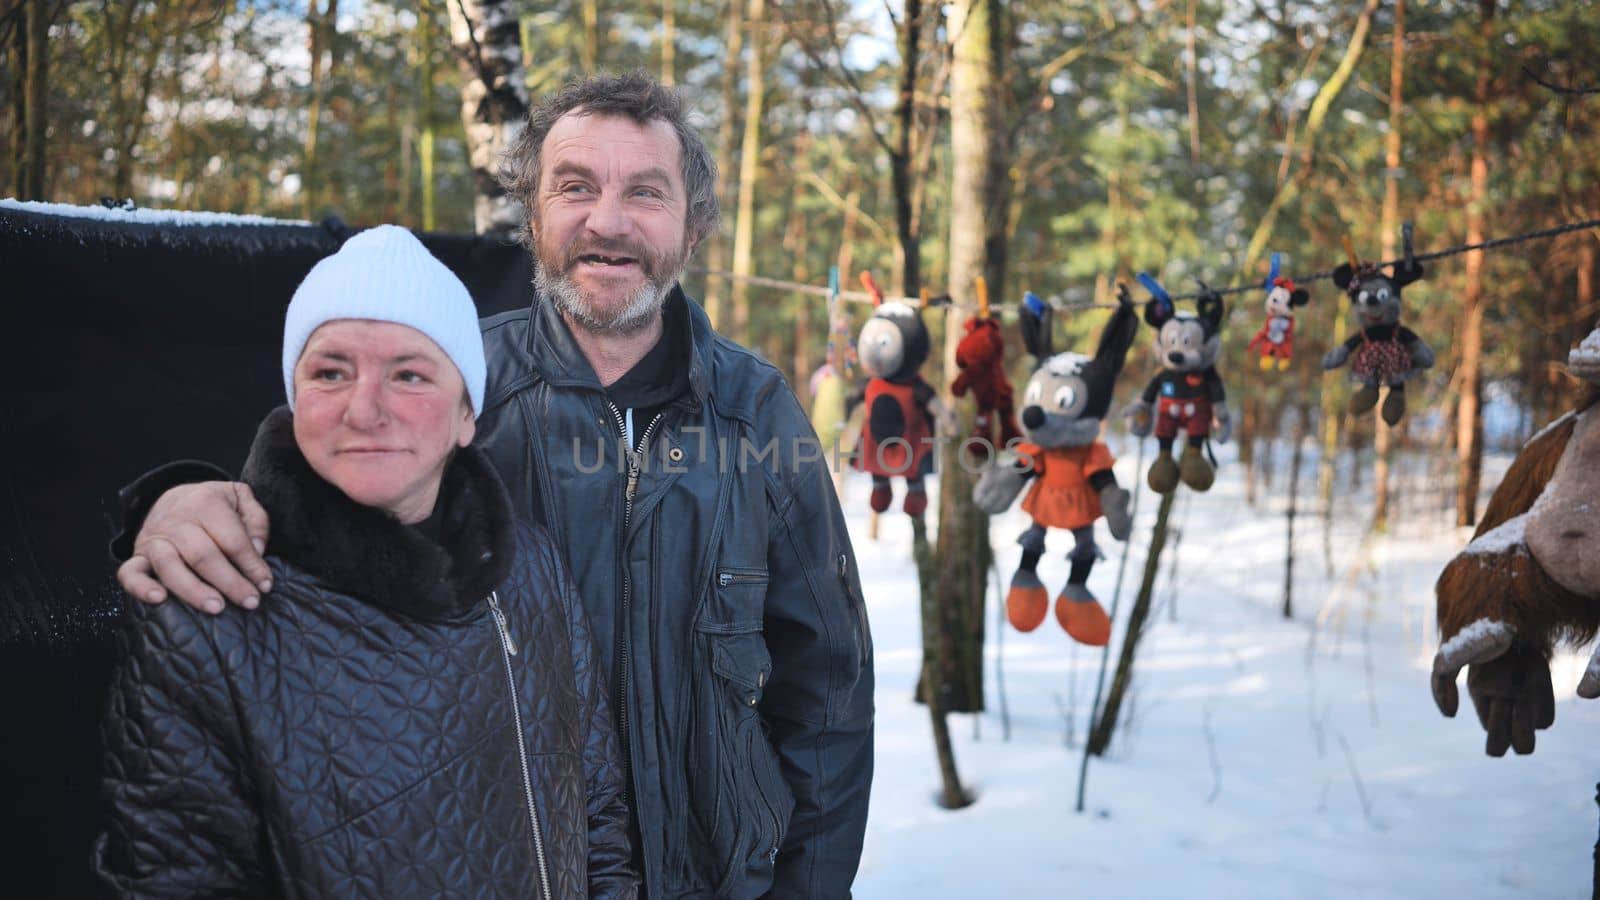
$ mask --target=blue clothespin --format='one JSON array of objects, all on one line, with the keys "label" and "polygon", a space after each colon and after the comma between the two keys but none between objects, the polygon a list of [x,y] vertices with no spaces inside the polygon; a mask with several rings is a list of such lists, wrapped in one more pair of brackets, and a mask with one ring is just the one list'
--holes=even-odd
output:
[{"label": "blue clothespin", "polygon": [[1041,319],[1048,308],[1047,303],[1031,291],[1026,291],[1023,299],[1025,308],[1037,319]]}]

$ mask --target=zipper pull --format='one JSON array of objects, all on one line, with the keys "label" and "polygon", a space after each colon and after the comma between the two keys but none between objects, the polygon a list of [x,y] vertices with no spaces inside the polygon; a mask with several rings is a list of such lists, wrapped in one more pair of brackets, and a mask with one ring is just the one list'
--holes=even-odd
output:
[{"label": "zipper pull", "polygon": [[723,587],[729,586],[732,582],[732,578],[731,574],[724,572],[719,575],[719,585]]},{"label": "zipper pull", "polygon": [[642,466],[640,460],[642,454],[637,451],[630,451],[629,469],[625,492],[626,501],[632,502],[635,498]]},{"label": "zipper pull", "polygon": [[517,648],[511,637],[506,617],[500,608],[497,599],[497,592],[491,592],[488,601],[490,609],[496,622],[497,627],[504,646],[509,655],[514,656],[518,654]]}]

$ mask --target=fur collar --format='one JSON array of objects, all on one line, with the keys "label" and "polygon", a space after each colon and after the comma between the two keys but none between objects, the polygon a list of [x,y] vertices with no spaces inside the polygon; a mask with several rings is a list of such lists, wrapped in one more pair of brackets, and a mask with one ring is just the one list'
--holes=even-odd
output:
[{"label": "fur collar", "polygon": [[502,583],[509,569],[513,553],[513,516],[503,484],[479,448],[459,449],[444,473],[439,499],[443,509],[439,544],[377,509],[357,504],[314,472],[294,441],[291,411],[281,406],[262,421],[242,474],[272,519],[268,553],[314,575],[331,589],[410,617],[433,621],[455,618],[471,609]]}]

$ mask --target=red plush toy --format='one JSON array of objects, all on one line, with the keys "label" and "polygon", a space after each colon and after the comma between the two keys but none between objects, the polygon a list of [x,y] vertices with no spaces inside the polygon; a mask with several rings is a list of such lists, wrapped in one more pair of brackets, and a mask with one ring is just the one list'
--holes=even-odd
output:
[{"label": "red plush toy", "polygon": [[[1003,449],[1013,440],[1021,437],[1014,415],[1013,388],[1006,376],[1003,363],[1004,341],[998,321],[989,316],[986,289],[979,278],[980,315],[967,320],[964,325],[965,334],[956,348],[956,362],[961,371],[951,383],[951,393],[957,397],[965,397],[970,390],[978,407],[972,437],[990,442],[993,447]],[[994,432],[997,423],[1000,431],[997,442]]]}]

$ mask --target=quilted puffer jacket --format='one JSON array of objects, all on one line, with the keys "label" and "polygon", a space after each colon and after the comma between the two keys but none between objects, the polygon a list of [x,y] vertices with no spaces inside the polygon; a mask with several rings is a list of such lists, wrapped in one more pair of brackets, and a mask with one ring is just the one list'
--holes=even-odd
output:
[{"label": "quilted puffer jacket", "polygon": [[274,523],[268,553],[275,585],[257,611],[199,615],[180,603],[129,604],[105,728],[108,817],[93,852],[97,873],[116,894],[141,896],[436,897],[636,897],[615,732],[582,607],[546,533],[513,520],[503,487],[480,450],[462,450],[452,461],[441,488],[442,524],[437,544],[373,508],[359,506],[313,473],[293,443],[290,414],[280,408],[262,425],[244,475]]}]

